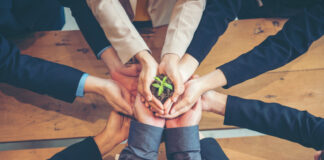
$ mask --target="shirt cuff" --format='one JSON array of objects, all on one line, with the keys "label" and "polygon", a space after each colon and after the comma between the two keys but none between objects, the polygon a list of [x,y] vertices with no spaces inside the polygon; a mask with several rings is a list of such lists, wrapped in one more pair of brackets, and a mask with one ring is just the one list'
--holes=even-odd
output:
[{"label": "shirt cuff", "polygon": [[104,48],[99,52],[96,54],[97,59],[101,59],[101,55],[105,52],[104,51],[112,47],[111,45],[109,46],[108,46]]},{"label": "shirt cuff", "polygon": [[194,125],[196,126],[185,127],[175,128],[169,128],[165,129],[166,147],[166,149],[167,155],[178,152],[198,151],[200,151],[200,144],[199,133],[199,129],[198,125]]},{"label": "shirt cuff", "polygon": [[86,73],[84,73],[81,77],[77,88],[76,95],[76,96],[81,97],[85,96],[84,95],[84,88],[86,80],[89,75]]},{"label": "shirt cuff", "polygon": [[[157,127],[148,125],[132,120],[129,132],[128,145],[129,148],[133,151],[136,156],[140,157],[153,157],[157,155],[161,140],[164,128]],[[149,154],[152,154],[152,156],[149,156]]]}]

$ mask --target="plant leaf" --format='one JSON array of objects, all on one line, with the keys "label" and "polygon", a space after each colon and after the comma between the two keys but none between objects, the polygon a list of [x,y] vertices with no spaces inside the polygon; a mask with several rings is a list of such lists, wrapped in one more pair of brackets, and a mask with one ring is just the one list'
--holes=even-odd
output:
[{"label": "plant leaf", "polygon": [[167,76],[164,76],[163,80],[162,81],[162,82],[166,82],[167,78]]},{"label": "plant leaf", "polygon": [[154,79],[162,83],[161,79],[158,77],[154,77]]},{"label": "plant leaf", "polygon": [[171,84],[165,83],[163,85],[171,90],[173,90],[173,86]]},{"label": "plant leaf", "polygon": [[161,86],[159,84],[155,83],[153,83],[152,86],[156,88],[159,88]]},{"label": "plant leaf", "polygon": [[161,96],[162,92],[163,94],[164,88],[163,86],[162,86],[160,86],[158,92],[158,96]]}]

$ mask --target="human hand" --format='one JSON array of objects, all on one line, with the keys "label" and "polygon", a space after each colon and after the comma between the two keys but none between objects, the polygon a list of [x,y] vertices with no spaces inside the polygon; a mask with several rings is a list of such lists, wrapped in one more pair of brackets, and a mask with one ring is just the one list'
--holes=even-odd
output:
[{"label": "human hand", "polygon": [[104,51],[104,52],[101,56],[102,59],[108,68],[112,79],[116,81],[130,92],[132,96],[132,102],[134,102],[137,93],[138,79],[140,72],[141,68],[140,64],[125,64],[127,65],[122,64],[115,50],[111,47]]},{"label": "human hand", "polygon": [[324,156],[324,151],[317,151],[315,155],[314,156],[314,160],[324,160],[323,158]]},{"label": "human hand", "polygon": [[[139,76],[138,92],[145,98],[141,100],[143,101],[141,102],[145,102],[145,101],[154,103],[156,105],[150,107],[152,107],[157,112],[162,113],[164,112],[163,108],[163,104],[151,93],[150,87],[157,73],[157,63],[153,57],[146,51],[141,51],[143,52],[139,52],[136,56],[136,59],[140,62],[142,69],[142,70]],[[148,108],[148,103],[147,106]]]},{"label": "human hand", "polygon": [[86,80],[84,90],[85,93],[95,93],[100,95],[104,97],[109,104],[118,112],[125,113],[123,114],[132,115],[133,113],[133,109],[132,111],[130,92],[129,94],[128,90],[123,87],[116,82],[112,80],[108,79],[104,79],[92,76],[88,76]]},{"label": "human hand", "polygon": [[184,83],[181,75],[179,71],[179,56],[178,56],[174,54],[167,54],[162,57],[162,60],[158,68],[159,74],[163,74],[167,76],[172,82],[174,87],[174,92],[171,98],[172,102],[176,102],[178,98],[184,91]]},{"label": "human hand", "polygon": [[201,96],[202,103],[202,107],[203,111],[212,112],[213,112],[220,115],[224,116],[225,114],[227,99],[228,96],[224,94],[222,94],[212,90],[208,91]]},{"label": "human hand", "polygon": [[96,136],[95,135],[94,139],[100,151],[102,156],[103,156],[108,153],[117,145],[126,140],[129,134],[130,120],[131,119],[127,117],[122,115],[114,111],[112,111],[108,119],[105,129],[100,133]]},{"label": "human hand", "polygon": [[166,120],[166,128],[170,128],[187,127],[197,125],[198,125],[201,119],[202,113],[202,103],[200,98],[199,98],[195,105],[191,108],[185,113],[178,117],[177,118],[171,119]]},{"label": "human hand", "polygon": [[137,120],[138,121],[144,124],[145,124],[162,128],[164,128],[165,123],[165,119],[158,117],[157,118],[151,110],[150,112],[150,109],[144,105],[144,103],[140,100],[140,96],[142,96],[138,94],[135,100],[134,109],[134,116]]}]

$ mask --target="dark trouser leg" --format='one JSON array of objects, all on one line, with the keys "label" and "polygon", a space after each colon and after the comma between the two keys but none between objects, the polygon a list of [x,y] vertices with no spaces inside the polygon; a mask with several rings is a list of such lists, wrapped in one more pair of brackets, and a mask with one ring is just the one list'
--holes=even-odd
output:
[{"label": "dark trouser leg", "polygon": [[203,160],[228,160],[228,158],[224,152],[221,147],[214,138],[205,138],[200,141],[201,149],[201,155]]}]

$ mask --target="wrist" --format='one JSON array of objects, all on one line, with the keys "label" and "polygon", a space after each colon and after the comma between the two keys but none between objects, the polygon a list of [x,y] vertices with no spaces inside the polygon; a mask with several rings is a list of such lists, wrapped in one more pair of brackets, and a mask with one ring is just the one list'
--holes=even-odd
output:
[{"label": "wrist", "polygon": [[202,77],[202,81],[204,85],[203,86],[204,91],[212,90],[222,86],[226,85],[227,83],[225,76],[221,70],[219,69],[218,69],[214,71],[209,73],[206,75]]},{"label": "wrist", "polygon": [[115,48],[109,47],[111,48],[106,49],[101,56],[101,58],[111,73],[112,72],[113,72],[118,68],[122,66],[123,66],[123,65],[116,52],[114,49]]},{"label": "wrist", "polygon": [[144,64],[148,64],[151,58],[152,58],[150,54],[147,50],[145,50],[138,52],[135,56],[135,57],[142,65]]},{"label": "wrist", "polygon": [[103,156],[108,153],[115,147],[120,143],[114,142],[114,138],[108,134],[107,135],[106,131],[102,131],[102,132],[98,134],[98,135],[94,137],[94,140],[96,143],[102,156]]},{"label": "wrist", "polygon": [[180,62],[179,63],[179,69],[184,82],[186,82],[194,73],[198,67],[199,66],[199,62],[193,57],[189,54],[185,54],[182,58]]},{"label": "wrist", "polygon": [[105,88],[107,84],[107,81],[109,80],[101,78],[89,75],[86,80],[85,82],[84,91],[86,93],[94,93],[102,95],[104,94]]}]

